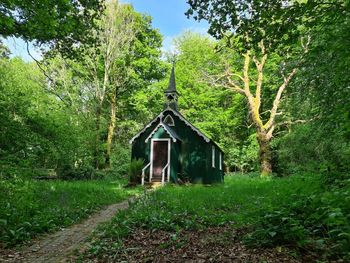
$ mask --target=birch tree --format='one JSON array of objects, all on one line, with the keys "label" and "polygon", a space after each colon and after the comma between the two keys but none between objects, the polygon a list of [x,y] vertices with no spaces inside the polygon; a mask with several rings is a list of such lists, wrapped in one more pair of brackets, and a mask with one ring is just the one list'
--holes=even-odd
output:
[{"label": "birch tree", "polygon": [[[94,155],[94,164],[95,168],[105,168],[110,166],[110,161],[111,147],[116,126],[116,110],[118,90],[122,87],[126,77],[125,73],[126,69],[121,65],[126,56],[130,46],[135,37],[136,31],[132,9],[131,5],[120,4],[117,0],[107,4],[105,12],[102,17],[100,25],[100,30],[95,32],[98,46],[93,48],[89,48],[85,51],[84,62],[86,66],[86,77],[90,79],[91,90],[94,94],[95,106],[95,132]],[[109,105],[109,117],[107,121],[107,137],[105,143],[105,149],[101,149],[101,128],[101,120],[103,108],[106,103]]]}]

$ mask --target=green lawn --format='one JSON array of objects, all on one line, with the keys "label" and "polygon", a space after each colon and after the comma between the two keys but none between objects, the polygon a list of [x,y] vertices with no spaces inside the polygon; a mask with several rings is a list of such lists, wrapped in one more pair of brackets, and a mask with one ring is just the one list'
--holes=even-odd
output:
[{"label": "green lawn", "polygon": [[112,255],[122,248],[124,238],[137,229],[144,229],[152,231],[163,230],[174,233],[180,232],[184,230],[195,230],[228,225],[234,228],[244,228],[246,233],[242,238],[247,245],[258,247],[268,247],[287,246],[301,253],[307,251],[320,254],[324,258],[349,258],[350,238],[350,189],[349,184],[340,188],[324,188],[320,176],[312,175],[295,176],[265,180],[256,177],[242,176],[226,176],[224,184],[211,186],[196,185],[186,186],[179,186],[169,185],[143,197],[128,210],[121,212],[109,223],[102,227],[93,238],[93,246],[86,255],[91,258]]},{"label": "green lawn", "polygon": [[40,233],[52,231],[79,221],[102,207],[125,199],[131,195],[139,192],[140,188],[132,189],[126,189],[122,187],[126,184],[125,180],[68,181],[45,181],[23,180],[10,181],[0,180],[0,247],[16,245],[32,238]]}]

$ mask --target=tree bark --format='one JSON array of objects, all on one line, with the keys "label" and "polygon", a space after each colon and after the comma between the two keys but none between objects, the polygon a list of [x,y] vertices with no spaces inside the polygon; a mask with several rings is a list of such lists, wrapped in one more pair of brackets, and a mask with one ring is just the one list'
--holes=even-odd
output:
[{"label": "tree bark", "polygon": [[269,139],[267,134],[264,132],[258,132],[257,135],[257,139],[259,146],[259,159],[260,167],[261,177],[265,178],[269,177],[272,172],[272,156],[271,147],[270,145],[271,139]]},{"label": "tree bark", "polygon": [[110,119],[110,123],[109,123],[107,139],[106,144],[105,165],[105,168],[108,169],[111,167],[111,163],[110,161],[112,145],[114,134],[116,126],[116,95],[112,96],[110,103],[111,108]]},{"label": "tree bark", "polygon": [[100,149],[99,151],[100,145],[100,126],[101,112],[101,108],[99,104],[96,109],[95,116],[95,142],[94,146],[93,163],[95,169],[99,169],[100,165],[99,161],[100,153]]},{"label": "tree bark", "polygon": [[[264,66],[268,57],[262,40],[259,45],[261,52],[261,58],[259,59],[248,50],[244,55],[244,63],[242,75],[234,73],[233,74],[229,68],[226,69],[224,76],[226,83],[223,85],[235,92],[239,93],[246,97],[251,119],[256,129],[257,139],[259,146],[259,158],[261,173],[261,177],[269,177],[272,172],[272,162],[271,141],[273,137],[273,133],[275,128],[275,124],[276,116],[282,114],[277,112],[284,91],[295,74],[296,74],[298,67],[293,68],[290,73],[286,76],[282,72],[283,78],[283,82],[278,89],[275,96],[268,120],[264,122],[261,115],[261,106],[262,90],[264,75]],[[258,74],[255,83],[255,94],[251,90],[251,76],[249,75],[250,71],[251,57],[253,60]],[[232,77],[238,78],[239,82],[232,80]],[[243,83],[243,85],[238,82]]]}]

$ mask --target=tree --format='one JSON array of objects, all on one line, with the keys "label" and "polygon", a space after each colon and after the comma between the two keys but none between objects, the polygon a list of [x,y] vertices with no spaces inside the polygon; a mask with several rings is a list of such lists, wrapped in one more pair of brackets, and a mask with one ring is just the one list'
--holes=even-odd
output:
[{"label": "tree", "polygon": [[294,119],[310,121],[299,122],[299,125],[293,125],[288,121],[284,123],[285,136],[279,138],[276,145],[279,171],[287,173],[303,169],[331,174],[335,174],[340,172],[347,173],[350,156],[350,132],[349,107],[344,106],[350,104],[350,90],[348,86],[350,79],[348,74],[350,51],[348,47],[350,43],[350,23],[349,15],[339,15],[335,17],[331,12],[323,16],[323,20],[314,25],[310,30],[311,42],[302,67],[287,92],[288,100],[284,105],[284,110]]},{"label": "tree", "polygon": [[91,42],[91,30],[96,27],[96,21],[104,7],[102,0],[66,0],[52,1],[38,0],[34,1],[24,0],[7,0],[0,3],[0,35],[4,37],[14,36],[22,38],[27,41],[35,41],[38,45],[43,44],[50,44],[61,50],[64,54],[71,54],[72,48],[77,44]]},{"label": "tree", "polygon": [[[186,32],[175,39],[175,47],[178,53],[176,57],[176,82],[178,91],[181,95],[179,98],[179,109],[194,125],[220,145],[225,152],[225,161],[227,170],[236,171],[250,171],[256,168],[257,159],[255,154],[257,149],[254,140],[249,140],[250,136],[254,133],[254,129],[248,128],[248,111],[244,109],[245,102],[243,97],[226,89],[222,89],[222,86],[217,83],[218,89],[214,89],[211,80],[223,71],[228,60],[237,59],[240,57],[238,53],[232,50],[226,49],[225,52],[216,52],[215,48],[218,43],[217,41],[206,36],[191,32]],[[164,82],[163,87],[168,84]]]},{"label": "tree", "polygon": [[10,51],[7,46],[3,44],[2,40],[0,38],[0,59],[7,58],[8,60],[10,53]]},{"label": "tree", "polygon": [[36,67],[35,63],[26,63],[17,57],[12,59],[0,59],[0,73],[1,77],[0,88],[0,120],[1,124],[0,141],[0,165],[5,165],[4,170],[6,175],[7,166],[15,169],[19,167],[24,167],[33,169],[40,168],[48,168],[53,169],[63,164],[68,165],[72,165],[79,160],[82,162],[87,151],[86,143],[85,142],[88,136],[89,127],[88,122],[82,122],[81,116],[77,114],[58,100],[51,94],[46,91],[46,84],[45,79],[41,71]]},{"label": "tree", "polygon": [[259,43],[263,40],[267,48],[275,49],[286,44],[288,46],[298,40],[298,38],[311,28],[318,25],[327,16],[332,19],[348,14],[350,2],[346,0],[338,0],[322,1],[312,0],[302,1],[264,0],[260,1],[252,0],[186,0],[190,7],[186,13],[188,17],[192,16],[195,20],[207,20],[210,26],[209,33],[218,39],[228,36],[241,36],[236,40],[247,49],[256,49]]},{"label": "tree", "polygon": [[[210,28],[209,33],[218,38],[223,38],[227,47],[233,48],[241,53],[244,59],[241,72],[242,74],[233,71],[228,64],[224,73],[218,79],[225,87],[246,97],[251,119],[256,129],[257,139],[259,146],[259,155],[261,171],[261,176],[264,177],[271,175],[272,168],[271,142],[276,125],[276,116],[282,114],[282,112],[278,112],[282,97],[285,90],[298,70],[300,63],[295,64],[290,67],[285,67],[285,62],[288,57],[297,55],[300,50],[291,47],[291,45],[280,47],[285,43],[281,37],[286,28],[291,29],[291,33],[288,33],[286,38],[292,38],[299,33],[296,26],[299,23],[288,23],[289,19],[295,18],[289,15],[299,9],[301,5],[297,2],[286,6],[283,1],[242,1],[238,0],[234,1],[190,1],[187,2],[192,6],[186,14],[195,15],[195,19],[207,19],[210,24]],[[264,118],[262,109],[263,100],[264,82],[265,74],[265,65],[269,56],[273,57],[271,53],[279,54],[284,54],[285,59],[281,63],[280,72],[282,76],[281,82],[276,90],[272,104],[268,110],[269,116]],[[309,39],[300,42],[305,54],[309,43]],[[251,68],[253,62],[255,67],[255,73]],[[270,86],[268,90],[274,90]]]},{"label": "tree", "polygon": [[[88,46],[82,50],[80,58],[75,60],[65,59],[50,54],[50,57],[56,57],[48,60],[50,65],[49,76],[52,85],[51,90],[70,107],[77,105],[77,110],[86,112],[86,118],[92,119],[94,123],[94,139],[92,143],[93,149],[93,166],[99,169],[110,168],[113,145],[118,125],[122,130],[122,122],[135,116],[141,117],[134,113],[130,102],[137,91],[146,89],[148,85],[163,76],[160,58],[161,37],[158,31],[152,28],[150,18],[135,12],[131,6],[114,1],[107,4],[105,11],[99,22],[99,29],[93,32],[96,43],[95,47]],[[124,137],[123,132],[118,132],[118,137]]]}]

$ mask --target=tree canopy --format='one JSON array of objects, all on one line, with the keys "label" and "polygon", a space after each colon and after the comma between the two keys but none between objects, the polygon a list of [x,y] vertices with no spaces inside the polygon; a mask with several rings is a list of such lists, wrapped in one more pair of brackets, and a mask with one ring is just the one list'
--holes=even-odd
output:
[{"label": "tree canopy", "polygon": [[104,8],[103,1],[99,0],[87,0],[81,1],[69,0],[49,1],[41,0],[35,1],[23,0],[5,0],[0,3],[0,35],[4,37],[18,37],[28,41],[34,41],[38,44],[50,44],[55,46],[68,54],[70,50],[73,46],[83,42],[87,43],[92,41],[90,35],[91,30],[96,27],[96,21]]}]

